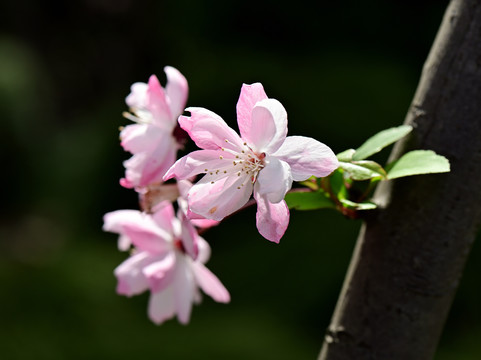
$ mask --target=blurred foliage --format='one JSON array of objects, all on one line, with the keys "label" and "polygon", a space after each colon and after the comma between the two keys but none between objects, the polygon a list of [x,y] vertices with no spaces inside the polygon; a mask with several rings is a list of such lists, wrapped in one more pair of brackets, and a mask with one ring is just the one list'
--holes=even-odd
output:
[{"label": "blurred foliage", "polygon": [[[370,134],[401,123],[415,89],[420,72],[448,1],[308,2],[250,1],[233,3],[218,0],[192,1],[75,0],[69,2],[21,0],[0,2],[0,99],[3,166],[0,229],[0,281],[3,296],[0,311],[0,354],[3,359],[154,359],[315,359],[344,277],[360,223],[346,220],[329,210],[304,213],[292,211],[290,228],[278,246],[262,239],[255,230],[254,208],[230,219],[205,235],[214,250],[209,266],[230,290],[233,300],[229,306],[216,304],[206,296],[202,305],[194,309],[191,324],[185,327],[172,320],[159,327],[150,323],[146,315],[147,295],[127,299],[116,295],[112,271],[126,256],[117,251],[115,235],[100,232],[104,212],[125,208],[137,208],[136,195],[117,185],[123,171],[121,162],[129,157],[119,148],[117,128],[127,122],[121,116],[131,82],[145,81],[152,72],[164,79],[163,66],[176,66],[189,80],[191,93],[188,104],[214,110],[235,128],[235,106],[242,82],[262,82],[269,96],[279,99],[289,112],[289,134],[312,136],[332,147],[335,152],[360,145]],[[438,352],[437,360],[479,359],[481,327],[479,279],[480,252],[476,244]]]}]

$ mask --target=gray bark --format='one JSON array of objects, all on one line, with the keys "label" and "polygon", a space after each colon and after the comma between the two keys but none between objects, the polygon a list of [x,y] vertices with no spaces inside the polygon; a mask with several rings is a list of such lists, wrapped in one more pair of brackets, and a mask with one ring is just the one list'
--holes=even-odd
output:
[{"label": "gray bark", "polygon": [[361,360],[365,359],[410,360],[432,359],[472,244],[481,220],[481,0],[452,0],[447,10],[433,46],[424,67],[419,85],[404,123],[413,125],[414,130],[409,139],[395,146],[390,160],[398,158],[404,152],[415,149],[430,149],[447,157],[451,163],[451,173],[417,176],[385,182],[375,192],[375,201],[382,207],[367,218],[360,233],[347,275],[330,325],[325,336],[319,360]]}]

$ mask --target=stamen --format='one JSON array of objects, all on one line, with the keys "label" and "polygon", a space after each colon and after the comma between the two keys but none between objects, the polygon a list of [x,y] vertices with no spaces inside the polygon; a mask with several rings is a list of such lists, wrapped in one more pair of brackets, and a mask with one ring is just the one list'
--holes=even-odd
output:
[{"label": "stamen", "polygon": [[127,119],[132,121],[136,123],[143,124],[149,124],[149,121],[141,118],[135,115],[128,112],[123,112],[122,115],[124,117]]}]

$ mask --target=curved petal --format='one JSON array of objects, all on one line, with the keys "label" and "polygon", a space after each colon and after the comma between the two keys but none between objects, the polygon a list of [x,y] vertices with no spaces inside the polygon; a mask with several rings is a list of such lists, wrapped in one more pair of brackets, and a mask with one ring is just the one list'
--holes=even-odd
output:
[{"label": "curved petal", "polygon": [[289,211],[286,202],[284,201],[274,204],[268,201],[266,197],[254,192],[254,196],[257,202],[256,224],[259,232],[262,236],[271,241],[278,243],[286,231],[289,221]]},{"label": "curved petal", "polygon": [[280,102],[274,99],[265,99],[257,103],[252,110],[252,127],[254,130],[249,135],[250,138],[248,142],[252,149],[259,153],[271,153],[277,150],[283,143],[287,135],[287,113],[286,111]]},{"label": "curved petal", "polygon": [[197,240],[199,251],[197,262],[204,264],[209,260],[211,254],[211,250],[210,246],[205,239],[200,236],[199,236]]},{"label": "curved petal", "polygon": [[237,133],[233,129],[228,126],[222,118],[213,112],[203,108],[194,107],[190,107],[185,110],[190,112],[192,116],[180,116],[178,120],[179,124],[189,135],[199,148],[205,149],[216,150],[222,148],[226,148],[236,150],[242,148],[243,142]]},{"label": "curved petal", "polygon": [[271,203],[278,203],[284,199],[285,195],[291,188],[293,179],[292,178],[290,167],[287,163],[272,156],[267,156],[264,161],[266,166],[259,172],[257,179],[256,191],[260,194],[265,196]]},{"label": "curved petal", "polygon": [[203,216],[205,218],[220,221],[226,216],[241,208],[249,199],[252,193],[252,184],[249,175],[239,176],[235,176],[226,177],[216,181],[212,185],[211,179],[207,175],[190,189],[188,196],[188,201],[190,209],[193,213]]},{"label": "curved petal", "polygon": [[159,138],[155,148],[150,152],[143,152],[135,154],[123,163],[126,169],[125,178],[126,182],[121,184],[125,187],[144,187],[156,183],[161,182],[166,171],[174,164],[177,151],[177,144],[174,138],[166,134],[163,137]]},{"label": "curved petal", "polygon": [[193,225],[198,228],[205,229],[215,226],[219,225],[220,222],[215,220],[207,219],[201,218],[203,219],[195,219],[191,218],[191,220],[190,220]]},{"label": "curved petal", "polygon": [[261,83],[255,83],[251,85],[243,84],[236,108],[237,112],[237,119],[241,137],[250,143],[251,137],[251,132],[257,131],[255,127],[253,129],[251,115],[252,117],[252,111],[257,102],[268,98],[265,92]]},{"label": "curved petal", "polygon": [[155,223],[150,215],[131,210],[120,210],[108,213],[104,217],[104,230],[121,234],[122,237],[127,237],[131,243],[138,247],[140,250],[149,251],[150,253],[157,254],[163,253],[169,249],[169,244],[172,239],[171,233],[161,228]]},{"label": "curved petal", "polygon": [[118,210],[112,212],[106,213],[103,218],[104,223],[102,229],[109,232],[119,233],[119,234],[123,232],[123,226],[130,223],[133,224],[142,224],[145,220],[145,215],[141,212],[137,210]]},{"label": "curved petal", "polygon": [[293,179],[296,181],[303,181],[313,175],[317,177],[324,177],[328,175],[339,166],[337,158],[331,149],[327,146],[312,138],[299,136],[288,136],[280,148],[272,155],[288,163],[291,168]]},{"label": "curved petal", "polygon": [[142,182],[142,173],[144,165],[146,162],[148,157],[148,153],[137,153],[127,160],[122,163],[125,168],[125,178],[120,179],[120,183],[123,187],[128,188],[132,188],[140,186]]},{"label": "curved petal", "polygon": [[158,79],[155,75],[151,75],[149,79],[148,85],[147,100],[147,109],[152,113],[153,117],[153,123],[157,126],[163,128],[167,128],[172,129],[175,124],[175,119],[172,115],[169,107],[167,101],[165,93]]},{"label": "curved petal", "polygon": [[124,235],[120,235],[118,239],[118,241],[117,246],[120,251],[126,251],[130,249],[132,244],[129,237],[128,237]]},{"label": "curved petal", "polygon": [[145,109],[147,105],[147,98],[148,84],[140,82],[137,82],[131,85],[131,91],[125,100],[127,105],[131,108],[136,109]]},{"label": "curved petal", "polygon": [[177,199],[177,204],[178,202],[179,207],[185,216],[187,217],[191,224],[198,228],[208,228],[213,226],[217,226],[220,222],[215,220],[207,219],[197,214],[191,212],[188,207],[187,196],[189,191],[193,185],[190,181],[186,180],[181,180],[177,182],[180,195]]},{"label": "curved petal", "polygon": [[179,218],[181,221],[182,230],[181,234],[181,239],[183,247],[187,255],[189,255],[193,260],[197,259],[199,251],[198,246],[198,239],[199,235],[198,235],[196,230],[191,222],[181,210],[179,212]]},{"label": "curved petal", "polygon": [[160,141],[162,141],[165,136],[170,136],[170,133],[166,133],[163,129],[147,124],[132,124],[125,127],[120,133],[121,145],[123,149],[132,153],[147,152],[153,151]]},{"label": "curved petal", "polygon": [[139,249],[154,254],[162,254],[166,252],[170,251],[171,235],[165,232],[161,229],[155,229],[155,231],[151,231],[148,229],[143,229],[126,227],[124,230],[126,235],[130,238],[133,244]]},{"label": "curved petal", "polygon": [[174,277],[175,261],[175,255],[172,251],[164,255],[165,256],[150,264],[146,266],[141,270],[143,274],[147,280],[151,291],[153,293],[159,292],[163,290],[172,283]]},{"label": "curved petal", "polygon": [[171,286],[160,292],[151,294],[149,299],[148,312],[149,317],[154,323],[159,324],[171,318],[175,315],[176,310],[174,294],[173,287]]},{"label": "curved petal", "polygon": [[156,206],[156,213],[152,214],[152,218],[156,225],[165,231],[170,234],[174,234],[173,222],[175,217],[175,211],[173,206],[170,201],[164,201]]},{"label": "curved petal", "polygon": [[114,274],[118,281],[116,290],[118,294],[129,296],[139,294],[145,291],[150,287],[147,279],[141,270],[156,260],[156,257],[144,251],[135,254],[127,259],[114,270]]},{"label": "curved petal", "polygon": [[203,264],[199,262],[193,262],[191,265],[194,275],[196,281],[200,288],[208,295],[213,298],[216,302],[226,303],[230,302],[230,294],[224,286],[216,276],[207,268]]},{"label": "curved petal", "polygon": [[177,182],[177,186],[180,194],[180,197],[185,198],[187,197],[187,194],[190,189],[193,185],[191,181],[184,179],[185,180],[180,180]]},{"label": "curved petal", "polygon": [[163,178],[164,181],[174,177],[178,179],[186,179],[198,174],[222,167],[225,163],[224,158],[229,159],[233,159],[235,155],[219,150],[197,150],[177,160],[172,167],[168,170]]},{"label": "curved petal", "polygon": [[176,120],[183,112],[187,101],[188,93],[188,84],[186,79],[175,67],[167,66],[163,69],[167,77],[167,83],[165,89],[165,91],[173,119]]},{"label": "curved petal", "polygon": [[178,320],[183,324],[185,324],[189,322],[191,312],[196,290],[196,286],[191,268],[188,260],[182,256],[178,256],[174,283],[174,291],[175,303]]}]

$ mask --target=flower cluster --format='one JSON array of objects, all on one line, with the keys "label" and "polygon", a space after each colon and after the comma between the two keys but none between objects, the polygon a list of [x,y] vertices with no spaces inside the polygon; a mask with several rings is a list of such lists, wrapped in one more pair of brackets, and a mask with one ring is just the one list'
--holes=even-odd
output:
[{"label": "flower cluster", "polygon": [[[139,194],[142,210],[118,210],[104,216],[104,230],[119,234],[118,246],[120,250],[130,250],[131,256],[113,271],[118,279],[117,293],[130,296],[149,290],[151,294],[148,313],[152,321],[160,323],[176,315],[181,323],[188,323],[193,304],[201,301],[200,289],[218,302],[230,302],[230,295],[218,278],[204,266],[210,255],[210,246],[199,234],[197,229],[216,225],[227,216],[254,202],[257,204],[256,224],[260,234],[266,239],[278,243],[286,231],[289,221],[289,211],[284,198],[294,181],[304,181],[312,176],[321,177],[327,176],[338,167],[338,160],[329,147],[311,138],[299,136],[287,136],[287,113],[280,102],[267,96],[261,84],[243,85],[237,105],[237,118],[240,136],[220,117],[207,109],[196,107],[186,108],[190,116],[183,115],[188,93],[187,81],[179,71],[171,67],[166,67],[167,83],[163,89],[156,76],[152,75],[147,83],[134,83],[125,101],[131,110],[123,115],[134,123],[123,128],[120,135],[122,147],[133,155],[124,163],[126,176],[119,181],[122,186],[134,189]],[[182,148],[182,139],[177,136],[179,129],[185,131],[200,149],[176,160],[177,151]],[[203,175],[195,184],[189,182],[198,175]],[[164,181],[176,179],[176,183]]]}]

